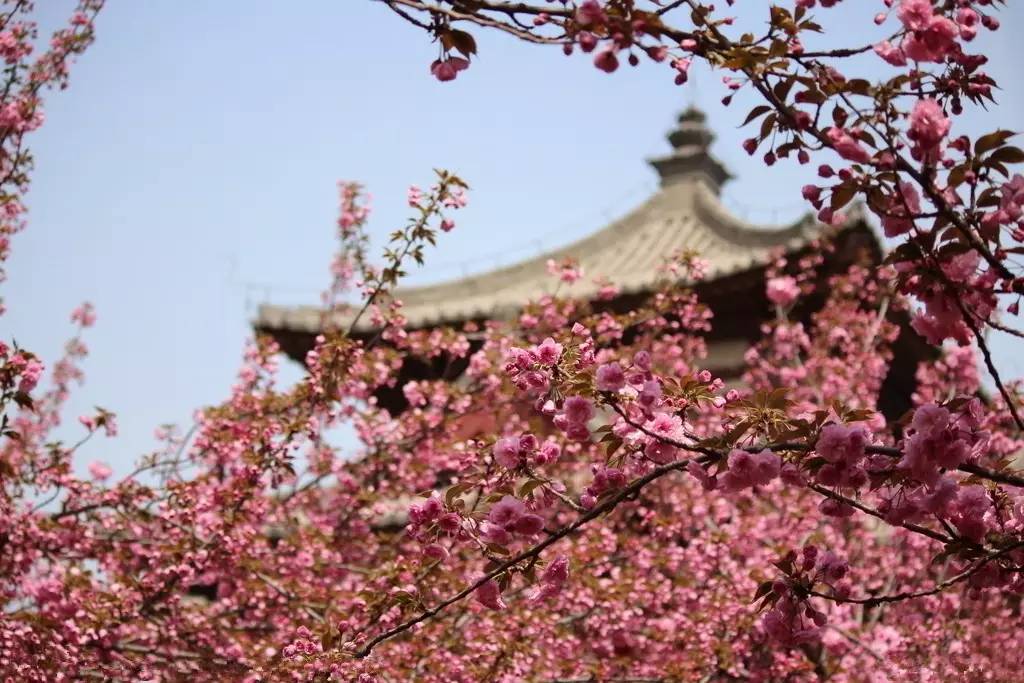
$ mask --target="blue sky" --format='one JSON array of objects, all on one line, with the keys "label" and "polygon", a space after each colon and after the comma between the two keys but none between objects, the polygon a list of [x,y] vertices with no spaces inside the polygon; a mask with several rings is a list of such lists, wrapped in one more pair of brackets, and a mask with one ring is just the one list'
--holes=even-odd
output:
[{"label": "blue sky", "polygon": [[[680,109],[694,102],[706,110],[718,138],[713,150],[737,177],[723,193],[735,213],[757,222],[789,221],[805,210],[798,193],[813,171],[786,163],[768,170],[738,147],[746,131],[737,130],[752,100],[722,108],[720,75],[698,70],[693,83],[677,88],[668,69],[646,65],[608,75],[593,69],[589,59],[478,32],[480,58],[453,83],[437,83],[427,72],[437,47],[371,0],[313,0],[301,3],[110,0],[98,22],[98,41],[73,69],[71,88],[48,96],[46,125],[31,139],[36,158],[28,230],[15,238],[5,295],[10,312],[0,319],[2,333],[53,361],[70,330],[68,314],[82,299],[95,302],[100,320],[88,335],[87,381],[70,402],[65,438],[77,435],[76,417],[98,404],[119,414],[122,435],[116,440],[91,442],[80,462],[103,458],[122,472],[153,444],[153,427],[168,422],[187,424],[194,409],[226,397],[257,303],[315,303],[331,256],[338,179],[360,180],[374,194],[373,234],[382,237],[405,220],[405,187],[429,182],[434,166],[458,171],[471,185],[470,205],[412,282],[437,281],[521,259],[587,234],[641,201],[655,186],[655,176],[642,160],[666,151],[664,136]],[[1024,91],[1015,70],[1024,54],[1015,35],[1024,27],[1024,10],[1017,4],[999,14],[1005,29],[978,39],[1003,90],[993,112],[968,112],[954,133],[1024,128]],[[883,6],[874,0],[848,0],[837,10],[823,11],[822,22],[849,30],[842,43],[866,43],[880,35],[866,19]],[[742,27],[763,25],[768,2],[739,0],[734,7]],[[999,339],[997,355],[1011,377],[1024,374],[1021,346]],[[72,0],[39,2],[43,26],[52,26],[71,11]],[[880,74],[877,59],[862,60]]]}]

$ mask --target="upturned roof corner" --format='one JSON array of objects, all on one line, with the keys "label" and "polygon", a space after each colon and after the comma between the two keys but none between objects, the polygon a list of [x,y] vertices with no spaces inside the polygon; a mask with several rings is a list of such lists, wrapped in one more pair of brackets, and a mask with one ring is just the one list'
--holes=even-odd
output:
[{"label": "upturned roof corner", "polygon": [[[601,286],[593,279],[599,275],[618,286],[625,296],[651,291],[661,276],[660,267],[668,256],[685,251],[696,251],[708,263],[707,278],[712,280],[764,266],[777,251],[796,252],[821,234],[822,226],[810,214],[787,226],[762,226],[751,224],[733,215],[720,200],[720,187],[731,175],[708,151],[714,135],[705,127],[706,115],[691,106],[678,117],[678,125],[667,135],[673,151],[650,162],[661,178],[660,188],[649,198],[617,220],[586,237],[571,244],[506,267],[434,285],[397,289],[393,296],[403,302],[403,313],[411,329],[514,316],[525,303],[557,289],[560,295],[584,298],[593,298]],[[261,305],[254,327],[261,331],[314,333],[320,330],[322,311],[316,307],[288,307]],[[548,274],[548,260],[562,261],[568,257],[577,260],[587,276],[568,286]],[[369,332],[369,320],[362,321],[356,331]]]}]

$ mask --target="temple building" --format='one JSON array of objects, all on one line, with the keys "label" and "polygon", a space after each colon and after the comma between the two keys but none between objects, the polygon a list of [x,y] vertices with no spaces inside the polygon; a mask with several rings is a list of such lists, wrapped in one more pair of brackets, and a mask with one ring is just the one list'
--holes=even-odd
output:
[{"label": "temple building", "polygon": [[[577,242],[517,264],[439,284],[397,289],[410,330],[448,326],[460,328],[468,322],[513,318],[525,303],[547,293],[557,284],[547,270],[548,260],[576,259],[588,275],[602,275],[621,289],[614,301],[595,301],[595,309],[628,310],[651,294],[665,256],[684,250],[696,250],[708,264],[707,278],[695,287],[701,300],[713,310],[712,330],[707,337],[709,356],[704,366],[728,380],[738,378],[743,369],[743,353],[758,339],[762,324],[774,314],[765,294],[765,270],[773,254],[781,249],[792,257],[802,253],[824,228],[810,215],[787,227],[754,226],[732,215],[721,202],[720,189],[731,175],[709,151],[713,137],[701,112],[691,107],[680,115],[676,127],[667,135],[672,151],[649,162],[660,178],[660,189],[628,214]],[[320,308],[265,305],[259,309],[255,330],[272,336],[288,356],[301,363],[321,328]],[[902,320],[896,319],[904,330],[894,348],[895,358],[883,389],[880,407],[889,417],[898,417],[909,407],[917,361],[927,353],[926,347]],[[879,263],[884,252],[876,234],[862,218],[851,219],[840,229],[822,277],[841,272],[854,262]],[[381,391],[380,403],[396,413],[406,406],[400,387],[410,379],[437,379],[445,364],[407,359],[394,388]],[[595,299],[599,285],[584,277],[568,287],[563,283],[558,295]],[[806,318],[823,304],[823,294],[801,301],[794,314]],[[366,320],[356,331],[359,336],[372,336],[375,332]],[[463,371],[465,364],[448,369],[450,381]]]}]

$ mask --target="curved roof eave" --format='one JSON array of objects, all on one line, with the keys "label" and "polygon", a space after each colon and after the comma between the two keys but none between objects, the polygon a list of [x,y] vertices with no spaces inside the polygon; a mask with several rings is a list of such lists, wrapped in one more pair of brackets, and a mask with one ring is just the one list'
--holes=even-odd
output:
[{"label": "curved roof eave", "polygon": [[[696,176],[662,188],[642,204],[599,231],[570,244],[513,265],[441,283],[395,290],[394,297],[403,302],[403,312],[412,328],[484,318],[521,308],[525,302],[556,290],[557,279],[547,272],[547,262],[571,257],[582,263],[587,277],[583,281],[562,289],[560,293],[576,296],[590,296],[600,287],[591,280],[592,276],[606,276],[626,294],[652,289],[660,275],[658,267],[672,252],[687,248],[706,253],[709,278],[717,278],[764,264],[775,250],[795,251],[820,235],[822,227],[809,214],[786,226],[765,226],[748,223],[730,213],[713,189]],[[256,328],[314,332],[320,329],[321,311],[315,307],[260,306]],[[359,328],[371,329],[372,325],[360,323]],[[602,265],[615,272],[600,272]]]}]

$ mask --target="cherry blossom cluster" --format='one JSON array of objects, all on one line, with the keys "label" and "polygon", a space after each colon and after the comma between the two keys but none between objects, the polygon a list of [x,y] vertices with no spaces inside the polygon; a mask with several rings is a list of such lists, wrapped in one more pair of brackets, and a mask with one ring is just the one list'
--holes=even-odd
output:
[{"label": "cherry blossom cluster", "polygon": [[[1014,133],[1000,130],[972,139],[954,131],[954,119],[968,103],[979,106],[992,101],[995,83],[985,70],[986,54],[971,51],[980,30],[999,31],[998,5],[990,0],[884,0],[873,20],[880,37],[866,46],[837,48],[817,37],[836,2],[799,2],[767,8],[768,28],[761,34],[734,32],[734,3],[716,4],[691,0],[668,5],[641,0],[528,3],[491,2],[463,14],[438,4],[389,0],[388,4],[413,23],[419,21],[407,11],[424,11],[437,22],[431,29],[444,44],[477,48],[469,33],[457,26],[484,26],[532,42],[561,44],[566,55],[578,50],[593,54],[594,66],[605,72],[618,71],[623,53],[628,63],[636,66],[642,57],[669,66],[676,84],[685,84],[689,67],[698,59],[729,72],[723,79],[726,106],[744,89],[763,101],[746,116],[746,124],[760,122],[759,132],[742,143],[748,154],[770,145],[763,158],[768,166],[790,157],[809,164],[812,153],[823,156],[819,175],[836,183],[804,186],[802,195],[815,207],[820,221],[841,226],[846,219],[845,207],[859,197],[881,223],[887,235],[902,241],[889,260],[899,267],[901,291],[916,298],[926,309],[915,321],[918,331],[936,345],[947,339],[987,346],[983,331],[990,326],[1022,332],[997,321],[1000,311],[1016,316],[1024,289],[1024,277],[1012,257],[1024,236],[1019,202],[1024,182],[1009,166],[1024,161],[1020,147],[1010,144]],[[893,77],[862,76],[851,58],[867,53],[895,70]],[[782,278],[771,284],[773,301],[783,306],[794,299],[792,283]],[[1024,421],[1004,382],[997,380],[997,387],[1021,428]],[[945,271],[967,251],[971,263],[954,266],[955,276]]]},{"label": "cherry blossom cluster", "polygon": [[[78,418],[82,441],[67,446],[54,436],[87,349],[80,335],[97,317],[89,305],[71,314],[77,330],[55,363],[5,341],[0,346],[0,591],[0,673],[12,680],[470,681],[563,680],[863,680],[870,671],[880,680],[1015,680],[1020,674],[1019,605],[1024,589],[1024,489],[1019,383],[1001,380],[981,335],[1013,312],[1022,287],[1012,257],[1020,238],[1024,182],[1008,168],[1022,159],[1003,132],[971,140],[954,132],[962,106],[989,98],[993,85],[967,47],[980,28],[997,29],[991,2],[888,2],[876,22],[894,28],[888,39],[849,52],[890,62],[900,76],[875,84],[842,71],[847,47],[816,51],[810,42],[836,1],[803,0],[771,9],[763,36],[731,36],[730,4],[610,2],[462,3],[386,0],[440,42],[434,77],[451,81],[477,52],[466,26],[484,26],[590,53],[604,72],[646,57],[666,64],[678,84],[698,58],[728,70],[726,101],[744,88],[761,94],[760,131],[745,147],[770,146],[765,163],[820,156],[822,184],[802,189],[828,231],[804,252],[772,254],[764,269],[762,335],[745,353],[741,381],[715,376],[707,355],[718,321],[700,300],[703,266],[695,254],[671,255],[656,290],[629,310],[606,306],[617,284],[570,261],[550,263],[555,292],[525,304],[514,320],[469,322],[457,328],[407,329],[397,282],[453,224],[446,213],[465,205],[465,182],[444,171],[430,188],[410,187],[405,200],[412,215],[377,263],[367,251],[368,198],[354,183],[339,186],[338,248],[322,322],[297,383],[281,381],[278,344],[260,337],[244,348],[236,381],[219,404],[198,411],[189,427],[159,427],[154,448],[126,475],[84,454],[85,443],[108,452],[117,446],[115,414],[103,409]],[[68,60],[86,47],[98,4],[88,1],[41,59],[29,64],[32,29],[18,2],[0,29],[0,52],[14,78],[3,103],[4,149],[40,124],[36,98],[42,85],[65,83]],[[847,205],[858,195],[897,244],[884,267],[850,256],[841,239],[856,228]],[[0,252],[21,220],[26,160],[11,148]],[[584,277],[595,277],[607,295],[584,301],[569,295]],[[997,385],[991,396],[980,389],[981,364]],[[439,369],[406,381],[409,367]]]}]

